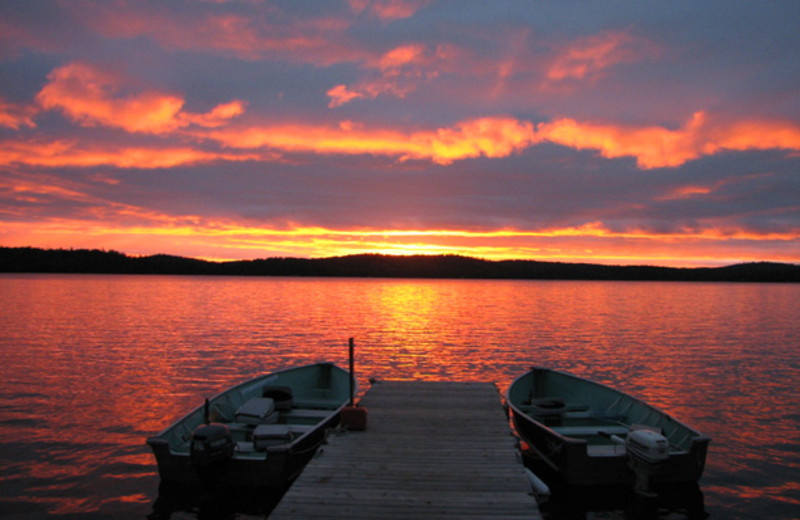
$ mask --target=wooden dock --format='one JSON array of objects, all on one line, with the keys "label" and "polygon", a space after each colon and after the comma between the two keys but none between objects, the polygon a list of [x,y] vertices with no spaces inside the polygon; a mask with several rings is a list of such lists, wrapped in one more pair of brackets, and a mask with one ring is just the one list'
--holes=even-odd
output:
[{"label": "wooden dock", "polygon": [[335,434],[305,469],[270,516],[270,520],[323,519],[446,519],[453,518],[536,519],[541,517],[517,453],[515,441],[494,386],[486,383],[410,382],[388,381],[374,384],[360,403],[368,409],[367,431]]}]

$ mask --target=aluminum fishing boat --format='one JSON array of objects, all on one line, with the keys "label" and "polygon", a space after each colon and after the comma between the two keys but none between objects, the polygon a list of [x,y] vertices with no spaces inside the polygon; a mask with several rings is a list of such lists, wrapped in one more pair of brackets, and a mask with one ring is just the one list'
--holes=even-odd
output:
[{"label": "aluminum fishing boat", "polygon": [[162,482],[197,483],[228,486],[267,487],[284,485],[296,478],[324,440],[327,430],[338,425],[341,409],[347,405],[357,385],[348,372],[330,362],[298,367],[260,376],[233,387],[212,398],[147,441],[154,453]]},{"label": "aluminum fishing boat", "polygon": [[506,394],[507,403],[513,414],[513,424],[522,439],[567,485],[634,484],[636,490],[644,494],[652,493],[652,486],[661,483],[696,483],[704,470],[709,438],[641,400],[602,384],[551,369],[535,367],[512,382]]}]

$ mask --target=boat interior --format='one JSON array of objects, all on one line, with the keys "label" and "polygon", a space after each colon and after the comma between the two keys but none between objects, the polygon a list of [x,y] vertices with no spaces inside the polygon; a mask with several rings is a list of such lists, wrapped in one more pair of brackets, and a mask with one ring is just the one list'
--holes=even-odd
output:
[{"label": "boat interior", "polygon": [[631,430],[648,429],[658,432],[668,439],[670,455],[688,452],[691,448],[692,438],[699,435],[686,426],[638,399],[616,391],[603,385],[587,382],[576,383],[570,375],[553,372],[538,372],[534,369],[531,373],[531,384],[517,388],[511,398],[519,409],[563,437],[586,443],[587,455],[597,457],[622,455],[626,452],[622,441]]},{"label": "boat interior", "polygon": [[234,446],[234,456],[241,458],[264,458],[269,447],[293,443],[335,413],[349,399],[349,383],[347,374],[332,365],[323,364],[316,366],[277,373],[239,385],[209,400],[207,404],[198,408],[163,433],[173,453],[189,453],[192,433],[197,427],[207,422],[225,425],[230,432]]}]

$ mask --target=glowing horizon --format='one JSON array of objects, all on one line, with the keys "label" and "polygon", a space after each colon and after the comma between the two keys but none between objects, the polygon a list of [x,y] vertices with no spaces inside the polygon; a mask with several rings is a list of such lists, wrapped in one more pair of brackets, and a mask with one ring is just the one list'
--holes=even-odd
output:
[{"label": "glowing horizon", "polygon": [[[202,227],[177,222],[165,228],[141,227],[120,228],[88,227],[81,223],[59,222],[40,228],[37,232],[51,248],[102,249],[91,245],[97,242],[108,244],[139,244],[132,250],[106,247],[133,256],[167,254],[220,262],[275,257],[324,258],[359,254],[412,255],[455,255],[491,260],[533,260],[616,265],[656,265],[668,267],[702,267],[761,261],[796,263],[794,256],[778,251],[766,259],[757,243],[767,238],[779,248],[781,244],[789,246],[800,239],[798,235],[751,236],[741,231],[732,231],[721,235],[718,230],[690,231],[665,235],[649,234],[643,231],[618,233],[593,225],[544,231],[531,231],[508,229],[489,231],[443,230],[385,230],[365,229],[337,230],[321,228],[286,227],[279,229],[251,228],[224,224]],[[704,245],[718,241],[754,242],[748,255],[741,255],[747,248],[739,243],[739,255],[727,258],[703,256]],[[76,247],[74,242],[60,243],[58,238],[72,231],[84,233],[83,241]],[[21,233],[6,246],[25,247],[32,246]],[[644,254],[632,254],[632,242],[638,243]],[[586,249],[587,239],[599,240],[592,249]],[[204,250],[215,251],[212,255],[203,254]],[[681,254],[670,256],[668,249]],[[130,239],[140,236],[144,241]]]}]

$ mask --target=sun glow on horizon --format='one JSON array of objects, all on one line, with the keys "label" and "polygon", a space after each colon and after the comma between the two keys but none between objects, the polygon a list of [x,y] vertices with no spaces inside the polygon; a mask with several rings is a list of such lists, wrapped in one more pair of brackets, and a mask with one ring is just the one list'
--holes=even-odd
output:
[{"label": "sun glow on horizon", "polygon": [[[277,228],[250,227],[219,223],[210,225],[188,219],[174,219],[171,223],[160,227],[90,225],[84,222],[63,220],[37,224],[9,223],[0,234],[0,244],[11,247],[78,248],[92,249],[101,247],[136,256],[167,254],[220,262],[275,257],[320,258],[365,254],[404,255],[455,255],[491,260],[531,260],[618,265],[657,265],[671,267],[693,267],[716,266],[755,261],[772,261],[800,264],[800,254],[790,245],[800,240],[800,234],[771,234],[765,237],[742,230],[724,232],[714,229],[703,231],[690,230],[659,234],[636,230],[621,232],[611,231],[598,222],[576,227],[539,230],[500,229],[496,230],[420,229],[331,229],[320,227],[289,226]],[[772,248],[773,254],[764,257],[765,243]]]}]

